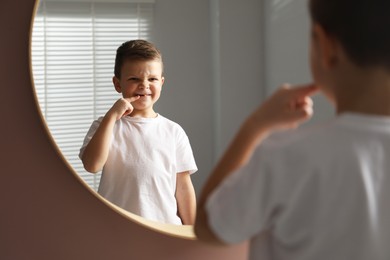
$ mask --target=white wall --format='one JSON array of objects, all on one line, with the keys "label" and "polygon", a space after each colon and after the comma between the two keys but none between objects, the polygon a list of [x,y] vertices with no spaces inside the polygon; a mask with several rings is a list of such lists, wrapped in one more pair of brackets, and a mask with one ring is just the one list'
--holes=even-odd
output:
[{"label": "white wall", "polygon": [[209,0],[157,0],[155,7],[155,43],[162,52],[165,66],[165,82],[161,98],[158,103],[157,110],[162,114],[178,123],[183,127],[190,139],[199,170],[192,178],[195,186],[198,191],[205,175],[209,172],[213,162],[213,100],[210,40],[209,15]]},{"label": "white wall", "polygon": [[218,150],[220,154],[226,147],[228,142],[233,136],[244,119],[263,99],[264,86],[263,69],[262,18],[262,0],[220,0],[220,67],[221,71],[220,80],[221,85],[220,98],[221,107],[220,108],[220,126]]},{"label": "white wall", "polygon": [[199,170],[193,177],[193,182],[198,193],[222,150],[226,147],[237,128],[244,118],[262,100],[262,74],[261,15],[261,0],[253,0],[156,0],[155,13],[155,37],[154,41],[163,53],[166,69],[165,73],[166,81],[162,96],[158,103],[158,109],[160,113],[177,122],[186,130],[192,145]]}]

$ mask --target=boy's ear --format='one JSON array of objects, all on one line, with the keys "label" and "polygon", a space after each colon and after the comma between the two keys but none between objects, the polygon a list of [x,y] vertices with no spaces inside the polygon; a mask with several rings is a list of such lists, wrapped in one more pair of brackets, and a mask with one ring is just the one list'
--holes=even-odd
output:
[{"label": "boy's ear", "polygon": [[313,35],[315,43],[317,48],[318,54],[321,59],[322,66],[325,68],[329,69],[333,67],[338,63],[339,59],[338,55],[339,53],[339,42],[333,37],[324,30],[323,27],[317,24],[314,24],[312,29],[313,31]]},{"label": "boy's ear", "polygon": [[161,85],[162,87],[165,81],[165,77],[163,75],[161,78]]},{"label": "boy's ear", "polygon": [[115,75],[112,80],[113,80],[113,82],[115,89],[118,93],[122,93],[120,83],[120,81]]}]

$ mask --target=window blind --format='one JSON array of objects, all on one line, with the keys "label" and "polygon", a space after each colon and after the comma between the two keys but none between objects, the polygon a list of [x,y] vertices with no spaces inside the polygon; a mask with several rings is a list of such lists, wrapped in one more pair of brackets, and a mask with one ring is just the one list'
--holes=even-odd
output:
[{"label": "window blind", "polygon": [[100,173],[96,174],[87,173],[84,169],[81,161],[78,156],[84,138],[93,120],[104,115],[107,111],[120,96],[113,87],[112,80],[116,50],[122,42],[134,39],[141,39],[151,40],[152,36],[153,10],[153,3],[122,3],[109,1],[111,3],[79,1],[46,1],[41,1],[34,20],[31,49],[32,68],[36,92],[41,111],[46,121],[48,127],[61,152],[73,168],[92,189],[97,190],[100,179]]}]

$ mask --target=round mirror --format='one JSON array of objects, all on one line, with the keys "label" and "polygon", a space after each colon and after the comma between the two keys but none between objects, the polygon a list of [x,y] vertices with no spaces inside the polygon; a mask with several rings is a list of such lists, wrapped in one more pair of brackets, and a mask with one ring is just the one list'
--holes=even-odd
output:
[{"label": "round mirror", "polygon": [[[97,191],[100,183],[101,173],[93,174],[86,172],[79,157],[79,153],[85,137],[93,121],[105,114],[108,110],[121,95],[115,91],[112,81],[116,50],[123,42],[134,39],[145,39],[153,42],[156,37],[154,23],[155,1],[147,0],[130,1],[122,0],[102,0],[98,1],[74,0],[41,0],[34,19],[31,48],[32,66],[36,92],[42,114],[53,138],[65,158],[75,171],[92,190]],[[177,113],[172,113],[172,120],[179,121],[181,117],[190,118],[193,112],[185,113],[193,109],[188,107],[179,100],[172,102],[169,98],[159,104],[158,111],[169,117],[173,105]],[[166,91],[167,95],[171,95],[174,89],[167,84],[170,89]],[[169,65],[170,61],[168,57],[165,67],[169,74]],[[189,123],[184,123],[183,127],[188,134]],[[212,131],[208,131],[206,141],[211,138]],[[166,96],[165,89],[162,94],[162,100]],[[205,134],[200,133],[205,140]],[[211,155],[206,160],[211,161]]]}]

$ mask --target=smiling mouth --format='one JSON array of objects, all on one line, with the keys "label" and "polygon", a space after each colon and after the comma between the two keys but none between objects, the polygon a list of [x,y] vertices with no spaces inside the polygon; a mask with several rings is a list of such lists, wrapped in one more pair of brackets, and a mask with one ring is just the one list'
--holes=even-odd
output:
[{"label": "smiling mouth", "polygon": [[138,97],[142,97],[151,96],[151,94],[137,94],[134,96]]}]

